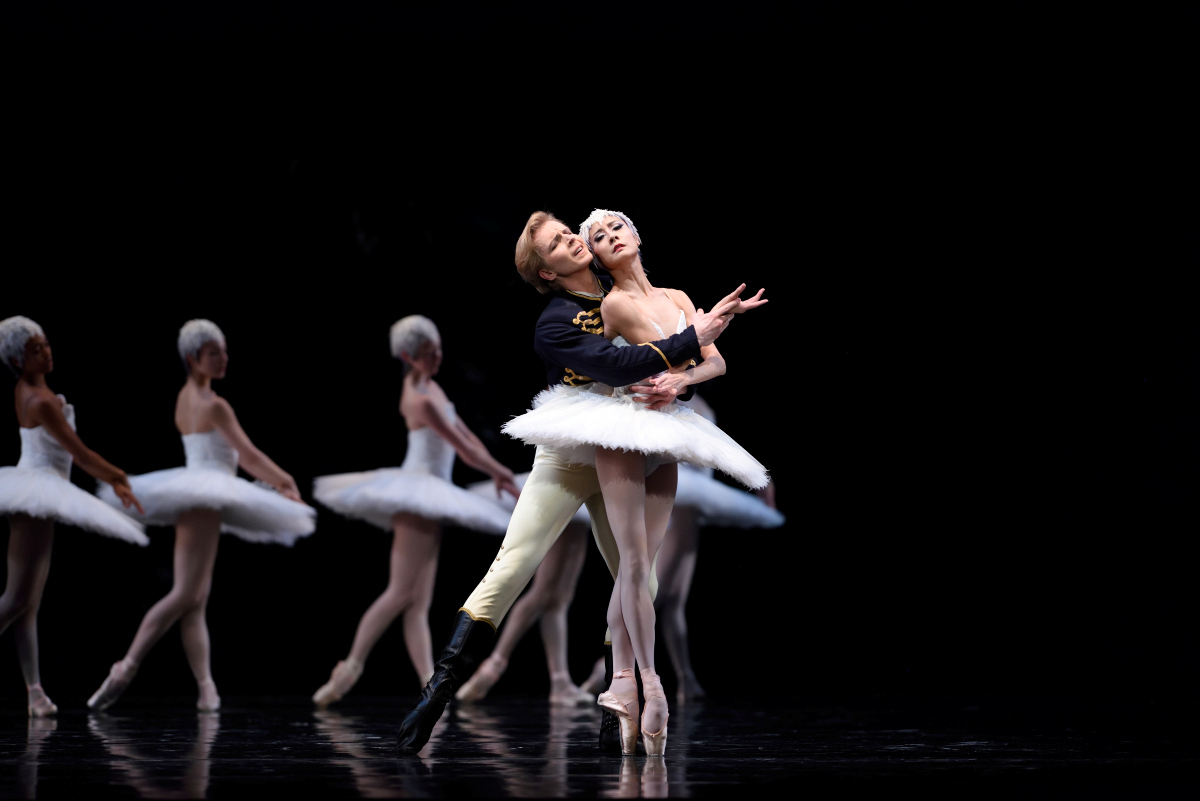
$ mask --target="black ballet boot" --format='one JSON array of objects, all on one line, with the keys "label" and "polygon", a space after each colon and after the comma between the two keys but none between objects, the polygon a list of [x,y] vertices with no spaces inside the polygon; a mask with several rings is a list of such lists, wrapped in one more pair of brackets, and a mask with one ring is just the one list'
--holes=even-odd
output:
[{"label": "black ballet boot", "polygon": [[[610,711],[601,707],[602,713],[599,735],[598,746],[601,753],[610,753],[619,755],[621,751],[619,724],[618,718]],[[605,644],[605,686],[606,690],[611,684],[614,670],[613,663],[613,650],[611,644]]]},{"label": "black ballet boot", "polygon": [[475,668],[492,650],[495,642],[495,632],[487,622],[474,620],[465,610],[459,610],[452,634],[436,662],[434,673],[425,686],[416,707],[404,717],[397,740],[397,745],[402,754],[416,754],[428,741],[433,728],[457,689],[473,672]]}]

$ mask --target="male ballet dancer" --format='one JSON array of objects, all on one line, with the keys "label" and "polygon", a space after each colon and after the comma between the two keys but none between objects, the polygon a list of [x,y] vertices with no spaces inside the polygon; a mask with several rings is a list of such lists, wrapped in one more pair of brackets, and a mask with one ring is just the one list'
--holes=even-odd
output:
[{"label": "male ballet dancer", "polygon": [[[600,304],[612,281],[591,271],[592,256],[583,239],[551,214],[536,211],[529,219],[517,243],[515,259],[519,274],[542,294],[554,294],[535,327],[535,350],[545,363],[548,384],[581,387],[597,381],[614,387],[633,384],[691,359],[700,359],[700,348],[715,341],[735,313],[754,307],[737,299],[744,286],[722,300],[708,314],[699,309],[685,332],[638,347],[617,348],[603,336]],[[469,678],[478,662],[492,652],[496,629],[574,513],[586,502],[591,517],[594,537],[612,575],[616,576],[619,560],[617,547],[610,528],[594,467],[568,463],[552,448],[538,447],[531,473],[523,488],[498,553],[481,582],[458,611],[451,637],[436,661],[434,673],[425,686],[416,706],[403,720],[397,742],[402,753],[416,753],[427,743],[433,727],[460,684]],[[661,408],[675,397],[648,384],[634,388],[651,409]],[[615,718],[601,723],[600,749],[620,750]],[[611,647],[606,636],[608,677],[611,681]]]}]

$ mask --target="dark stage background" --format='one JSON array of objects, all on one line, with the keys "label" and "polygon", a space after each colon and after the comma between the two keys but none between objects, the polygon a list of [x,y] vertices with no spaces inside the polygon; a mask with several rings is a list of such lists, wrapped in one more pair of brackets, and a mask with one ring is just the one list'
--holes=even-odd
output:
[{"label": "dark stage background", "polygon": [[[1141,173],[1113,159],[1095,167],[1109,141],[1081,133],[1097,107],[1057,70],[1011,93],[989,68],[971,77],[918,51],[865,62],[890,20],[835,20],[814,3],[797,16],[740,21],[723,41],[715,23],[681,32],[669,15],[650,16],[619,45],[637,51],[669,43],[675,67],[596,69],[593,43],[524,64],[526,22],[478,15],[453,48],[450,17],[425,10],[431,43],[415,23],[390,40],[394,17],[324,28],[303,14],[272,36],[259,16],[230,31],[216,17],[147,34],[145,20],[30,24],[34,42],[5,56],[30,77],[14,91],[3,186],[6,253],[0,317],[24,313],[43,324],[56,350],[51,386],[75,404],[84,441],[131,473],[183,462],[171,408],[183,376],[174,339],[185,319],[209,316],[228,334],[229,377],[218,385],[255,441],[308,490],[314,475],[400,464],[405,432],[396,408],[402,372],[387,350],[387,327],[404,314],[425,313],[441,326],[446,356],[439,379],[471,428],[514,470],[527,470],[533,451],[498,434],[545,381],[530,336],[543,300],[514,274],[512,247],[529,212],[545,207],[574,225],[596,205],[624,209],[639,225],[653,282],[683,288],[705,308],[740,281],[767,288],[770,305],[736,322],[719,343],[730,372],[704,389],[726,430],[771,468],[788,526],[773,532],[705,530],[689,613],[698,677],[716,698],[870,693],[1194,698],[1197,652],[1189,543],[1196,536],[1200,382],[1196,315],[1137,277],[1141,268],[1175,263],[1159,239],[1141,237],[1119,205]],[[386,582],[389,536],[321,510],[318,533],[287,550],[223,538],[209,610],[215,676],[225,697],[312,693],[347,650],[358,618]],[[170,587],[172,532],[158,528],[145,550],[60,527],[40,624],[44,683],[59,705],[79,706],[127,646],[143,612]],[[486,566],[498,540],[449,528],[444,536],[431,621],[436,645]],[[593,549],[570,614],[572,673],[581,681],[599,652],[610,579]],[[187,696],[194,686],[174,632],[148,658],[129,696]],[[355,693],[416,694],[399,630],[382,639]],[[534,631],[495,692],[542,692],[548,682]],[[7,640],[0,663],[0,698],[23,704],[19,671]],[[0,440],[0,464],[15,464],[20,446],[11,414]],[[1148,171],[1170,161],[1159,151],[1140,153]],[[482,478],[459,464],[457,482]]]}]

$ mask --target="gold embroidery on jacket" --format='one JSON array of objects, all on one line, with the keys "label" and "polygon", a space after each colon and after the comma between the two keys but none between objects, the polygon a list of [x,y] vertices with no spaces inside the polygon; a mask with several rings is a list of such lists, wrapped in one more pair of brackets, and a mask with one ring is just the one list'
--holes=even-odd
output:
[{"label": "gold embroidery on jacket", "polygon": [[584,332],[593,334],[604,335],[604,328],[602,320],[599,316],[601,311],[598,309],[591,311],[582,311],[572,319],[572,323],[581,328]]},{"label": "gold embroidery on jacket", "polygon": [[592,382],[594,380],[589,377],[576,374],[571,368],[564,368],[566,374],[563,378],[563,383],[569,386],[574,387],[579,386],[584,383]]}]

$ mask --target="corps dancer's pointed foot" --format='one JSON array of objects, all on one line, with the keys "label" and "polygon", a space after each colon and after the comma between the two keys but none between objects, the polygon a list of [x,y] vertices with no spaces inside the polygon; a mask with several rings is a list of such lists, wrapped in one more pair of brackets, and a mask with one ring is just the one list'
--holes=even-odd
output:
[{"label": "corps dancer's pointed foot", "polygon": [[621,754],[626,756],[635,754],[638,734],[637,701],[637,693],[632,670],[627,668],[613,674],[613,683],[623,688],[623,691],[610,689],[600,694],[596,704],[615,715],[619,726]]},{"label": "corps dancer's pointed foot", "polygon": [[460,610],[450,639],[437,660],[434,673],[425,686],[416,707],[404,717],[397,740],[397,746],[401,753],[417,754],[429,740],[434,727],[457,688],[492,649],[495,639],[495,631],[486,620],[476,620],[465,610]]},{"label": "corps dancer's pointed foot", "polygon": [[363,671],[365,665],[351,655],[344,660],[339,661],[331,672],[331,678],[315,692],[312,698],[313,703],[317,706],[323,708],[341,700],[357,682]]},{"label": "corps dancer's pointed foot", "polygon": [[196,704],[198,711],[205,712],[215,712],[219,710],[221,705],[221,701],[215,683],[212,678],[207,678],[199,683],[199,696]]},{"label": "corps dancer's pointed foot", "polygon": [[89,699],[87,703],[88,708],[94,711],[101,711],[105,710],[118,700],[121,695],[128,687],[137,671],[137,667],[128,659],[122,659],[112,665],[110,672],[100,687]]},{"label": "corps dancer's pointed foot", "polygon": [[455,698],[461,702],[471,703],[483,700],[503,674],[507,667],[507,660],[497,654],[493,653],[480,664],[478,668],[456,693]]},{"label": "corps dancer's pointed foot", "polygon": [[597,659],[597,661],[591,673],[585,681],[580,687],[583,690],[594,696],[605,690],[610,682],[611,677],[607,675],[608,669],[606,667],[604,658]]},{"label": "corps dancer's pointed foot", "polygon": [[680,678],[677,689],[676,694],[677,703],[686,703],[690,701],[698,701],[706,698],[706,693],[703,688],[699,683],[694,674],[690,674]]},{"label": "corps dancer's pointed foot", "polygon": [[595,702],[595,697],[590,693],[573,684],[568,677],[565,681],[556,682],[552,680],[549,702],[552,706],[565,707],[587,706]]},{"label": "corps dancer's pointed foot", "polygon": [[58,714],[58,708],[48,697],[40,684],[31,685],[27,688],[28,700],[28,713],[30,718],[44,718]]},{"label": "corps dancer's pointed foot", "polygon": [[[669,716],[665,694],[658,676],[653,670],[641,669],[641,675],[646,704],[640,723],[643,743],[648,757],[664,757]],[[656,733],[646,729],[647,715],[654,723],[661,718],[661,725]]]}]

